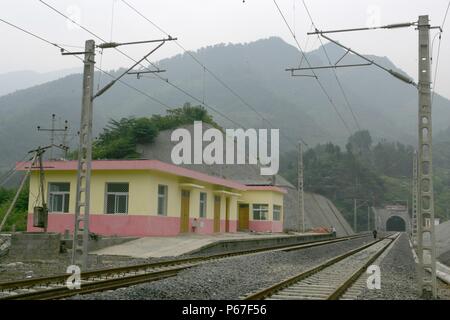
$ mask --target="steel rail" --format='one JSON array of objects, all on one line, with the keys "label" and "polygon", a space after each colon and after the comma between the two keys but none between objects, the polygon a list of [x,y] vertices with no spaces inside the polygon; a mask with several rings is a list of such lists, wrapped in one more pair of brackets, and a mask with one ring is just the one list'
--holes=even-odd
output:
[{"label": "steel rail", "polygon": [[[257,292],[249,295],[244,298],[244,300],[262,300],[274,295],[278,292],[291,286],[313,275],[322,271],[329,267],[334,265],[339,262],[377,244],[378,243],[386,239],[392,239],[392,241],[376,253],[370,260],[372,262],[387,249],[398,236],[396,233],[394,240],[390,236],[373,241],[370,243],[349,251],[341,255],[332,258],[293,277],[289,278]],[[363,267],[360,268],[341,284],[338,287],[332,294],[327,296],[327,299],[333,300],[339,298],[358,278],[357,273],[362,270],[362,271],[359,275],[364,271],[368,264],[366,262]]]},{"label": "steel rail", "polygon": [[[13,294],[4,297],[0,297],[0,300],[15,299],[37,299],[60,298],[60,293],[62,293],[62,297],[99,291],[116,288],[123,286],[127,286],[128,281],[132,284],[159,280],[168,276],[173,276],[173,270],[181,271],[206,262],[238,256],[280,251],[293,251],[346,241],[360,238],[367,237],[367,234],[342,237],[329,240],[319,240],[296,244],[284,245],[210,255],[170,260],[160,262],[113,268],[102,269],[81,273],[81,280],[85,282],[80,290],[68,290],[64,284],[70,275],[66,274],[0,283],[0,293],[9,290],[8,292],[27,289],[32,292]],[[98,286],[98,290],[95,290],[96,286],[95,283],[89,283],[90,279],[103,284]],[[45,286],[57,286],[57,288],[43,288],[35,289],[38,285]],[[151,269],[169,268],[166,270],[151,271]],[[111,276],[120,278],[106,279]],[[107,278],[99,282],[98,278]],[[136,274],[139,272],[146,272],[143,274]],[[175,269],[176,266],[182,266]],[[168,275],[164,274],[168,271]]]},{"label": "steel rail", "polygon": [[[105,276],[117,274],[123,272],[131,272],[144,269],[166,267],[180,264],[229,257],[237,255],[250,254],[267,251],[280,250],[294,250],[333,243],[355,239],[367,236],[365,235],[357,235],[337,238],[329,240],[319,240],[307,242],[300,244],[283,245],[249,250],[215,254],[203,257],[203,256],[169,260],[157,262],[120,267],[110,268],[106,268],[85,272],[81,274],[81,279],[87,279],[101,275]],[[25,279],[0,283],[0,292],[9,289],[15,289],[31,287],[42,284],[44,285],[52,283],[65,282],[69,274],[60,274],[60,275],[30,279]]]},{"label": "steel rail", "polygon": [[180,267],[166,270],[128,276],[121,278],[116,278],[103,280],[99,280],[88,283],[83,283],[80,289],[70,289],[65,286],[44,290],[13,295],[2,298],[0,300],[40,300],[63,299],[72,296],[97,292],[125,287],[146,282],[156,281],[175,276],[181,271],[182,271],[190,267]]},{"label": "steel rail", "polygon": [[397,235],[392,241],[377,252],[360,268],[357,270],[338,287],[333,293],[328,296],[327,300],[337,300],[356,282],[370,265],[384,253],[395,241],[398,237]]}]

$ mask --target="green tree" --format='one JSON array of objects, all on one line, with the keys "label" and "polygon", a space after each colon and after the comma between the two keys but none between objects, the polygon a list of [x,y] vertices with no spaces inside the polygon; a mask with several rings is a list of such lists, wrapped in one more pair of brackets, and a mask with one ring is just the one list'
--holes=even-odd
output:
[{"label": "green tree", "polygon": [[350,152],[358,156],[362,157],[366,157],[370,154],[372,143],[372,139],[369,131],[367,130],[362,130],[364,131],[359,131],[350,136],[348,140],[347,147],[348,152]]},{"label": "green tree", "polygon": [[[27,183],[21,193],[20,193],[15,206],[13,210],[7,220],[3,231],[11,231],[13,224],[17,231],[25,231],[26,229],[28,211],[29,191],[29,187],[28,183]],[[17,190],[13,189],[8,189],[0,188],[0,222],[6,213]]]},{"label": "green tree", "polygon": [[[165,116],[155,115],[150,118],[138,118],[130,117],[117,120],[111,119],[98,137],[93,146],[93,159],[131,159],[140,157],[136,151],[137,144],[147,144],[152,143],[157,136],[160,130],[165,130],[174,129],[184,125],[191,124],[195,121],[201,121],[220,129],[220,127],[208,113],[206,109],[200,106],[192,106],[187,102],[182,108],[170,109]],[[72,152],[72,158],[76,158],[77,154]]]}]

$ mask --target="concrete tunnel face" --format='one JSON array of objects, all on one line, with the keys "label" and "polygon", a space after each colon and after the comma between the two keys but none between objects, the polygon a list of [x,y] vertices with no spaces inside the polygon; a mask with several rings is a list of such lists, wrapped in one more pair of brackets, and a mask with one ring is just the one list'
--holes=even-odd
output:
[{"label": "concrete tunnel face", "polygon": [[398,216],[393,216],[389,218],[386,223],[386,231],[392,231],[401,232],[405,232],[406,230],[406,223],[404,219]]}]

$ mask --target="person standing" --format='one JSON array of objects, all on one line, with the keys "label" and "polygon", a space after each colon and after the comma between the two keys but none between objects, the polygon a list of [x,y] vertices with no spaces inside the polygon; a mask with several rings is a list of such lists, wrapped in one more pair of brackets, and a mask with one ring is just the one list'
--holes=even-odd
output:
[{"label": "person standing", "polygon": [[331,232],[334,238],[335,236],[336,238],[336,230],[334,226],[331,226]]},{"label": "person standing", "polygon": [[373,236],[375,240],[377,237],[377,230],[373,230]]}]

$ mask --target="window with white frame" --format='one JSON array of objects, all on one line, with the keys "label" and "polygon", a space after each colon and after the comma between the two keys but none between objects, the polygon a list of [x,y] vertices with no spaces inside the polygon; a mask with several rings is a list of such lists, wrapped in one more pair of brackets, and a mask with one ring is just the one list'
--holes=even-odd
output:
[{"label": "window with white frame", "polygon": [[253,220],[267,220],[268,218],[268,205],[266,204],[253,204],[252,209],[253,207]]},{"label": "window with white frame", "polygon": [[278,205],[274,205],[273,208],[273,221],[281,221],[282,206]]},{"label": "window with white frame", "polygon": [[107,183],[106,188],[106,214],[124,214],[128,213],[129,183]]},{"label": "window with white frame", "polygon": [[49,212],[60,213],[69,213],[70,187],[70,183],[50,183],[48,188],[49,192],[49,197],[48,201],[49,205]]},{"label": "window with white frame", "polygon": [[206,217],[207,207],[207,193],[201,192],[200,195],[200,216],[201,218],[205,218]]},{"label": "window with white frame", "polygon": [[158,185],[158,207],[157,211],[158,215],[163,215],[163,216],[167,215],[168,192],[168,186],[164,185]]}]

